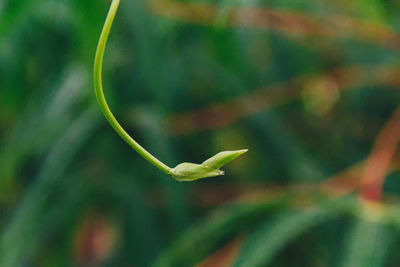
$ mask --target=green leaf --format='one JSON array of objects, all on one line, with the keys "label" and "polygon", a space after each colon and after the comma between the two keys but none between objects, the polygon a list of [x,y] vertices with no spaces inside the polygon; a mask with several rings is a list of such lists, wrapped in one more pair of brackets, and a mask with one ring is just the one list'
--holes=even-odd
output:
[{"label": "green leaf", "polygon": [[65,132],[53,146],[45,159],[35,180],[35,183],[30,186],[19,203],[14,209],[14,211],[8,223],[3,226],[2,233],[0,240],[0,266],[24,266],[23,262],[31,257],[38,243],[43,237],[41,233],[43,229],[47,224],[43,221],[48,211],[49,202],[51,202],[51,194],[59,179],[63,178],[67,170],[69,165],[76,157],[80,150],[87,140],[93,133],[99,123],[100,119],[93,108],[88,108],[81,116],[74,120]]},{"label": "green leaf", "polygon": [[320,223],[329,216],[326,212],[320,209],[304,211],[288,211],[280,214],[273,219],[268,219],[265,224],[252,234],[247,241],[234,266],[237,267],[244,267],[267,266],[276,254],[290,241],[296,238],[296,237],[310,228]]},{"label": "green leaf", "polygon": [[393,233],[388,226],[374,222],[365,220],[358,220],[352,228],[344,247],[344,253],[341,261],[338,266],[347,267],[360,267],[369,266],[374,267],[385,266],[385,260],[388,254],[392,242],[393,242],[394,237]]},{"label": "green leaf", "polygon": [[298,211],[294,210],[282,212],[272,219],[270,217],[258,230],[257,228],[248,239],[237,259],[234,267],[246,267],[267,266],[276,255],[286,244],[300,235],[309,229],[329,219],[331,219],[338,215],[340,211],[346,210],[353,201],[353,198],[344,198],[336,200],[325,202],[316,207],[309,208],[306,210]]},{"label": "green leaf", "polygon": [[228,151],[223,151],[208,159],[201,164],[189,163],[185,162],[178,165],[174,168],[170,170],[171,176],[177,180],[182,181],[194,181],[203,178],[219,176],[224,174],[224,171],[218,169],[221,167],[235,159],[249,150],[245,149],[242,150]]},{"label": "green leaf", "polygon": [[201,222],[191,227],[181,235],[181,237],[175,242],[154,262],[153,267],[193,266],[204,258],[209,255],[218,242],[231,235],[236,234],[244,228],[248,227],[254,222],[265,217],[268,210],[275,207],[285,205],[292,195],[288,193],[264,202],[244,204],[235,204],[229,205],[219,208],[210,216]]}]

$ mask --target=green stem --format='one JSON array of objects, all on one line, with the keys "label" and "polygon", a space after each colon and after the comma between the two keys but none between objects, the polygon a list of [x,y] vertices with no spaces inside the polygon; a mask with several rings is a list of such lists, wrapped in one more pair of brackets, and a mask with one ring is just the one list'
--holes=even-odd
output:
[{"label": "green stem", "polygon": [[120,0],[113,0],[109,11],[99,40],[95,57],[94,68],[94,87],[98,103],[104,115],[110,124],[113,128],[120,136],[127,143],[144,158],[156,167],[165,173],[170,174],[171,168],[166,165],[151,154],[147,151],[130,136],[123,128],[116,119],[110,109],[105,98],[102,85],[102,69],[103,57],[107,41],[113,21],[119,5]]}]

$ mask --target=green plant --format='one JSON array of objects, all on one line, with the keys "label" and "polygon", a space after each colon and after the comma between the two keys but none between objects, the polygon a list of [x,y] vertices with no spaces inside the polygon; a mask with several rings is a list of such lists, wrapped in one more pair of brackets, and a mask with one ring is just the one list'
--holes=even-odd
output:
[{"label": "green plant", "polygon": [[144,158],[156,167],[165,173],[170,175],[175,179],[181,181],[192,181],[203,178],[218,176],[225,174],[219,168],[228,163],[247,151],[247,149],[228,151],[224,151],[219,153],[200,164],[190,163],[186,162],[179,164],[174,168],[171,168],[159,160],[145,149],[130,136],[123,128],[112,113],[106,101],[102,86],[102,73],[101,75],[104,52],[113,21],[119,5],[120,0],[113,0],[100,36],[95,57],[94,68],[94,87],[98,103],[104,115],[112,127],[120,136],[127,143]]}]

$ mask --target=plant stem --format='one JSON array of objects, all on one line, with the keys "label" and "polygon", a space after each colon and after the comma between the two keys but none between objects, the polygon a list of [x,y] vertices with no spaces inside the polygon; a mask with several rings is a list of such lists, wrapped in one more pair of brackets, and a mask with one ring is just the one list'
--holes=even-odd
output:
[{"label": "plant stem", "polygon": [[104,115],[112,127],[119,135],[122,139],[126,142],[136,151],[143,157],[153,165],[165,173],[170,174],[171,168],[166,165],[151,154],[146,150],[139,144],[127,133],[116,119],[109,107],[105,98],[102,85],[102,66],[104,53],[107,41],[111,28],[113,21],[119,5],[120,0],[113,0],[104,25],[101,34],[98,44],[94,64],[94,88],[96,95],[98,103]]},{"label": "plant stem", "polygon": [[396,153],[396,149],[400,141],[400,107],[390,117],[376,138],[373,148],[366,162],[361,182],[361,187],[360,196],[364,199],[377,202],[380,201],[385,180],[390,169],[390,165]]}]

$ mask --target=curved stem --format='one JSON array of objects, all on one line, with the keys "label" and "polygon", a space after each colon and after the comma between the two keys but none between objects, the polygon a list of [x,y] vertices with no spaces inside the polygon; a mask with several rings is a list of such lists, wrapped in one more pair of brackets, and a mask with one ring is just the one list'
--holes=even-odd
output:
[{"label": "curved stem", "polygon": [[102,85],[102,69],[103,57],[109,33],[116,13],[119,5],[120,0],[113,0],[104,25],[101,34],[98,44],[96,53],[95,57],[94,68],[94,87],[98,103],[104,115],[110,124],[113,128],[120,136],[127,143],[144,158],[156,167],[165,173],[170,174],[171,168],[166,165],[159,160],[147,151],[132,138],[123,128],[116,119],[110,109],[105,98]]}]

